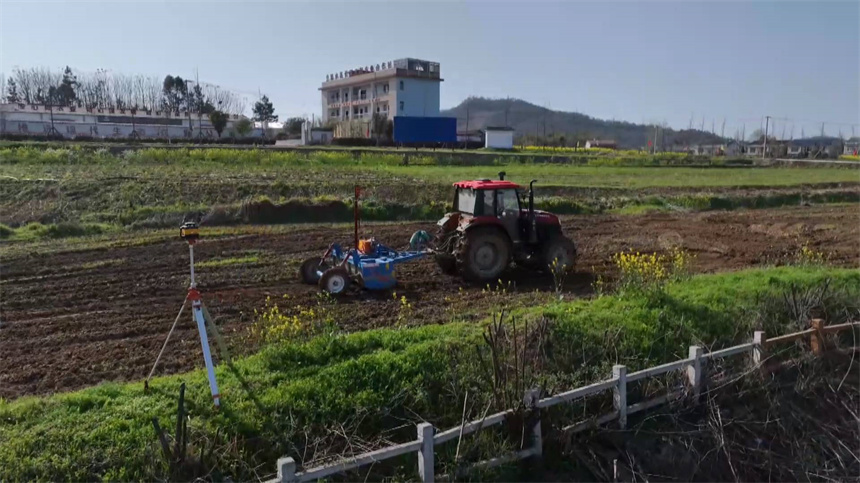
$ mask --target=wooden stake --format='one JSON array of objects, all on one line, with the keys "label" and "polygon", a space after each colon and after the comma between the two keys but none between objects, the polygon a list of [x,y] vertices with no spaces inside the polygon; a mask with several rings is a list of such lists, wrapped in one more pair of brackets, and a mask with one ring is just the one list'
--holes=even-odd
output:
[{"label": "wooden stake", "polygon": [[812,319],[812,329],[815,331],[810,334],[810,346],[813,353],[817,355],[823,352],[824,345],[823,336],[822,330],[824,326],[824,322],[823,319]]}]

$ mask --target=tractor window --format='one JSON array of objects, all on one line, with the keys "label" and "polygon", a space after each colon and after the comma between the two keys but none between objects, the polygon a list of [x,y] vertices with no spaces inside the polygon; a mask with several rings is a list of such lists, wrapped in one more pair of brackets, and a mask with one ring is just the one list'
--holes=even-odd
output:
[{"label": "tractor window", "polygon": [[494,200],[493,191],[482,190],[483,198],[483,211],[480,215],[489,216],[493,216],[495,212],[494,207]]},{"label": "tractor window", "polygon": [[454,210],[460,212],[471,214],[474,214],[474,210],[476,201],[476,191],[469,189],[458,189],[456,194]]},{"label": "tractor window", "polygon": [[497,214],[500,215],[507,211],[512,211],[518,214],[520,209],[516,191],[512,189],[496,190],[496,197],[497,201],[496,205],[498,210]]}]

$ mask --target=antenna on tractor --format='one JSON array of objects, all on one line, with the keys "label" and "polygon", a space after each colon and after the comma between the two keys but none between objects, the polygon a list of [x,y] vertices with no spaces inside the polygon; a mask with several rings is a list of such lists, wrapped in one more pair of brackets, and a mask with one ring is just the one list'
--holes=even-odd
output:
[{"label": "antenna on tractor", "polygon": [[538,180],[534,179],[529,182],[529,200],[528,211],[529,219],[531,227],[529,235],[529,243],[535,243],[538,241],[537,236],[536,218],[534,208],[534,193],[533,184]]}]

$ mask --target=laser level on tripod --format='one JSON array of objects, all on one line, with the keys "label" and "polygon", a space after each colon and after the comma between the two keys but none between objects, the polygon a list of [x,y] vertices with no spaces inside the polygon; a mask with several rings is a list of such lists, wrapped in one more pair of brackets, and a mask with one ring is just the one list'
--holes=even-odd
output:
[{"label": "laser level on tripod", "polygon": [[200,293],[196,285],[194,265],[194,246],[200,238],[199,226],[195,221],[184,222],[180,227],[180,238],[187,242],[189,248],[190,270],[190,284],[186,298],[171,328],[151,370],[145,382],[145,388],[148,389],[148,384],[178,322],[187,303],[191,301],[192,316],[196,323],[201,343],[212,398],[215,406],[220,406],[220,395],[211,354],[207,331],[207,319],[215,337],[222,349],[226,350],[215,325],[202,302]]}]

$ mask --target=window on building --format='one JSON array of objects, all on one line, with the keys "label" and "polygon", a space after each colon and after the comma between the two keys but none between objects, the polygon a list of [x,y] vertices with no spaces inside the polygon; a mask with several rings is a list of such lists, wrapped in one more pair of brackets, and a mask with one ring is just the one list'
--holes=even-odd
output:
[{"label": "window on building", "polygon": [[76,132],[75,126],[69,125],[67,126],[66,127],[66,132],[69,134],[75,134]]},{"label": "window on building", "polygon": [[349,94],[350,93],[346,92],[344,94],[344,101],[348,101],[349,99]]},{"label": "window on building", "polygon": [[403,101],[399,101],[399,107],[400,111],[403,111],[405,106],[405,102]]},{"label": "window on building", "polygon": [[399,88],[401,91],[405,90],[404,83],[405,82],[401,80],[400,82],[399,80]]},{"label": "window on building", "polygon": [[383,85],[383,93],[388,93],[389,91],[389,86],[387,83]]}]

